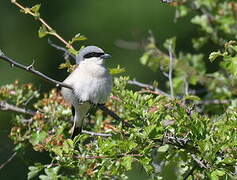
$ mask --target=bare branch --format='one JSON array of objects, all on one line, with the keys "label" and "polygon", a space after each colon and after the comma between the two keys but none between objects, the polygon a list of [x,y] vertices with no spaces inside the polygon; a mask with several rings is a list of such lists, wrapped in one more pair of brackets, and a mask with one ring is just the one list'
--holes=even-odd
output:
[{"label": "bare branch", "polygon": [[133,80],[129,80],[128,83],[128,84],[135,85],[139,87],[140,87],[153,90],[154,91],[159,94],[170,97],[170,95],[159,89],[149,84],[142,83],[138,81],[137,82],[134,78]]},{"label": "bare branch", "polygon": [[184,93],[187,97],[189,94],[189,84],[187,78],[188,77],[185,77],[184,82],[184,89],[185,93]]},{"label": "bare branch", "polygon": [[206,162],[204,160],[200,160],[195,154],[191,154],[191,156],[193,159],[199,166],[200,167],[204,169],[209,169],[210,167],[210,165]]},{"label": "bare branch", "polygon": [[9,159],[4,162],[4,163],[0,165],[0,170],[4,168],[10,161],[11,163],[11,161],[17,154],[17,152],[14,152]]},{"label": "bare branch", "polygon": [[0,53],[0,59],[1,59],[9,63],[13,67],[15,66],[21,69],[25,70],[34,74],[46,80],[51,83],[56,84],[57,87],[63,87],[71,89],[73,89],[72,87],[59,81],[53,79],[38,71],[34,69],[33,64],[32,64],[28,66],[23,65],[19,63],[18,63],[12,59],[8,57],[2,53]]},{"label": "bare branch", "polygon": [[56,49],[62,51],[67,55],[73,58],[73,60],[77,61],[76,60],[76,56],[69,52],[66,48],[59,46],[55,44],[49,39],[48,40],[49,45],[50,45]]},{"label": "bare branch", "polygon": [[[111,157],[112,156],[77,156],[74,158],[81,159],[98,159],[111,158],[115,158],[115,156]],[[121,154],[117,155],[117,157],[142,157],[145,155],[141,154]]]},{"label": "bare branch", "polygon": [[169,72],[168,76],[169,80],[170,90],[171,98],[174,98],[174,94],[173,83],[172,77],[173,67],[174,60],[172,52],[172,48],[170,44],[169,46],[169,55],[170,59],[169,66]]},{"label": "bare branch", "polygon": [[24,114],[28,114],[29,115],[34,116],[36,112],[34,112],[34,111],[23,108],[18,107],[7,103],[8,102],[0,101],[0,110],[7,111],[11,111]]},{"label": "bare branch", "polygon": [[82,130],[83,135],[84,134],[88,134],[94,136],[98,136],[107,137],[111,137],[112,135],[112,134],[98,133],[84,130]]}]

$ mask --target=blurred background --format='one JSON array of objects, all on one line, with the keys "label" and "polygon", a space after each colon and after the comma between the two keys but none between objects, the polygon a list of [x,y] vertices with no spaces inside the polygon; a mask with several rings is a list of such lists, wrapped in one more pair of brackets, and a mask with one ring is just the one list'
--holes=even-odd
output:
[{"label": "blurred background", "polygon": [[[75,34],[80,33],[89,39],[76,44],[77,49],[83,45],[97,45],[113,56],[112,60],[107,62],[107,66],[114,69],[118,64],[122,67],[126,67],[126,72],[122,75],[127,75],[142,82],[149,83],[156,80],[162,83],[162,79],[159,79],[159,73],[155,73],[140,64],[139,59],[144,51],[140,48],[130,49],[121,47],[121,42],[130,42],[138,44],[146,39],[149,30],[153,32],[158,44],[161,47],[165,39],[173,36],[177,36],[177,50],[190,51],[191,43],[190,36],[195,36],[195,27],[189,23],[189,17],[174,23],[175,7],[162,3],[158,0],[102,0],[98,1],[92,0],[72,0],[68,1],[64,0],[58,1],[29,1],[23,0],[18,2],[30,7],[35,4],[41,4],[40,12],[42,17],[50,25],[63,37],[69,41]],[[5,54],[21,63],[28,65],[35,61],[35,68],[51,77],[60,81],[64,80],[68,73],[64,70],[59,70],[58,67],[64,60],[63,53],[49,46],[47,41],[49,37],[43,38],[38,38],[38,30],[40,26],[39,22],[35,21],[33,17],[20,13],[18,8],[11,3],[10,0],[5,0],[0,2],[0,15],[1,19],[0,34],[0,48]],[[29,150],[23,157],[18,156],[0,171],[0,179],[25,179],[28,171],[27,167],[35,161],[44,162],[48,162],[48,155],[43,153],[37,153]],[[11,69],[9,65],[5,61],[0,61],[0,85],[14,82],[17,78],[22,83],[32,83],[39,88],[41,92],[45,92],[54,87],[31,74],[15,68]],[[5,161],[13,154],[12,150],[14,146],[8,138],[11,126],[10,120],[13,114],[5,112],[0,112],[0,165]],[[138,166],[139,173],[130,173],[130,179],[148,179],[140,170]],[[59,45],[64,46],[57,39],[50,37],[53,42]]]}]

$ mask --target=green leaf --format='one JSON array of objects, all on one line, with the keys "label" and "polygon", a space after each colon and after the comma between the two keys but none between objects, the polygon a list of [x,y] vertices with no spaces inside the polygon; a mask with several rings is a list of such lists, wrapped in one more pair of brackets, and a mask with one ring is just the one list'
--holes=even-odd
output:
[{"label": "green leaf", "polygon": [[114,75],[124,73],[126,71],[125,68],[121,68],[119,64],[116,68],[109,68],[110,74]]},{"label": "green leaf", "polygon": [[199,101],[201,100],[200,97],[193,95],[188,95],[183,98],[186,100]]},{"label": "green leaf", "polygon": [[225,171],[221,170],[217,170],[219,169],[216,170],[211,173],[211,180],[219,180],[220,177],[225,175],[226,174]]},{"label": "green leaf", "polygon": [[127,171],[131,170],[132,168],[133,157],[127,156],[128,157],[123,157],[122,160],[121,165],[125,167]]},{"label": "green leaf", "polygon": [[160,146],[162,147],[159,147],[157,151],[160,152],[164,152],[168,151],[169,147],[169,145],[165,144],[167,145]]},{"label": "green leaf", "polygon": [[235,75],[237,75],[237,57],[232,57],[226,56],[225,58],[224,56],[224,61],[221,62],[220,65],[232,74]]},{"label": "green leaf", "polygon": [[212,63],[214,60],[217,60],[215,59],[221,56],[223,56],[223,54],[219,51],[215,52],[213,52],[209,55],[209,59]]},{"label": "green leaf", "polygon": [[68,138],[65,142],[64,140],[63,146],[63,150],[66,154],[67,153],[71,152],[74,148],[74,144],[73,140],[69,139]]},{"label": "green leaf", "polygon": [[63,150],[61,146],[54,146],[53,148],[52,146],[52,151],[57,155],[61,157],[62,157],[63,153]]},{"label": "green leaf", "polygon": [[36,14],[34,15],[39,15],[39,11],[41,6],[40,4],[38,4],[34,5],[31,9],[31,11],[32,11]]},{"label": "green leaf", "polygon": [[60,169],[60,166],[56,166],[56,167],[47,168],[45,169],[45,173],[49,176],[53,176],[57,175]]},{"label": "green leaf", "polygon": [[33,178],[37,176],[39,173],[44,167],[42,164],[38,163],[36,163],[35,166],[30,166],[28,167],[29,171],[27,175],[27,178],[28,180]]},{"label": "green leaf", "polygon": [[163,45],[168,51],[172,50],[172,53],[174,53],[176,48],[176,37],[174,37],[166,39]]},{"label": "green leaf", "polygon": [[203,30],[210,34],[211,32],[212,34],[214,30],[213,29],[211,25],[210,27],[208,15],[206,14],[205,14],[198,16],[198,15],[191,19],[191,22],[194,24],[200,25]]},{"label": "green leaf", "polygon": [[144,53],[140,59],[140,63],[143,65],[146,65],[149,59],[150,55],[148,53]]},{"label": "green leaf", "polygon": [[77,41],[83,41],[88,39],[83,35],[82,35],[79,33],[77,34],[73,37],[71,41],[69,41],[69,44],[72,44]]},{"label": "green leaf", "polygon": [[49,35],[49,33],[45,25],[42,25],[38,31],[38,35],[40,39],[41,38],[47,35],[48,33]]},{"label": "green leaf", "polygon": [[30,142],[33,146],[40,143],[41,142],[48,136],[48,133],[44,131],[36,131],[38,132],[34,132],[31,136],[29,140]]}]

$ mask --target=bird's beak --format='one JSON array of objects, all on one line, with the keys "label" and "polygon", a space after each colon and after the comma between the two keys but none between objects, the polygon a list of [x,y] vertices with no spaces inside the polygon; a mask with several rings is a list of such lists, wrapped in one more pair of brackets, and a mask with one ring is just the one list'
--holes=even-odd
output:
[{"label": "bird's beak", "polygon": [[107,59],[113,57],[109,54],[104,54],[99,57],[102,59]]}]

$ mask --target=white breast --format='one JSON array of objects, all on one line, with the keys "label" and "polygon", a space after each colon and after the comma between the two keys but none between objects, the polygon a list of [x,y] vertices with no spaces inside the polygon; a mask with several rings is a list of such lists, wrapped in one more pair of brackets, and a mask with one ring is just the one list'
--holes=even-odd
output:
[{"label": "white breast", "polygon": [[105,103],[111,91],[112,85],[112,79],[107,69],[102,64],[94,63],[98,61],[87,61],[83,62],[65,79],[64,83],[70,85],[74,88],[74,92],[73,93],[70,89],[64,88],[62,88],[62,94],[66,101],[74,105],[76,100],[83,101],[90,101],[95,104],[100,103]]}]

